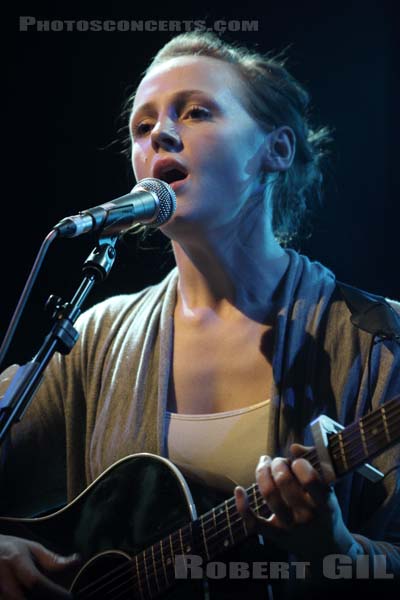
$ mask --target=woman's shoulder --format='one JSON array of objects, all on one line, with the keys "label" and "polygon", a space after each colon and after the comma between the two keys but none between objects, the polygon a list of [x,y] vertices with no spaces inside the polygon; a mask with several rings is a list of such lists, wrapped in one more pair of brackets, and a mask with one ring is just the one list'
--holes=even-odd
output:
[{"label": "woman's shoulder", "polygon": [[337,314],[343,318],[347,317],[351,322],[354,327],[373,335],[379,335],[384,338],[398,340],[400,341],[400,302],[396,300],[387,298],[381,295],[337,281],[336,284],[336,292],[334,298],[333,306]]},{"label": "woman's shoulder", "polygon": [[139,291],[132,293],[115,295],[107,298],[95,304],[84,312],[80,317],[77,324],[79,329],[83,329],[101,326],[108,326],[112,323],[143,317],[148,314],[153,313],[156,308],[161,306],[168,295],[175,290],[177,275],[176,269],[174,269],[160,282],[146,287]]},{"label": "woman's shoulder", "polygon": [[387,337],[400,335],[400,302],[338,280],[331,269],[317,261],[292,250],[288,252],[291,260],[291,267],[288,278],[293,277],[292,289],[297,301],[302,301],[306,307],[318,309],[321,304],[321,298],[325,298],[324,311],[329,322],[333,325],[337,334],[343,328],[347,330],[349,334],[363,331],[369,333],[388,332]]},{"label": "woman's shoulder", "polygon": [[380,381],[381,389],[391,389],[393,394],[399,391],[398,371],[400,367],[400,303],[355,287],[337,282],[336,290],[327,316],[327,320],[322,332],[321,338],[325,352],[330,358],[330,366],[333,379],[343,383],[343,390],[357,379],[359,370],[364,371],[370,366],[371,371]]}]

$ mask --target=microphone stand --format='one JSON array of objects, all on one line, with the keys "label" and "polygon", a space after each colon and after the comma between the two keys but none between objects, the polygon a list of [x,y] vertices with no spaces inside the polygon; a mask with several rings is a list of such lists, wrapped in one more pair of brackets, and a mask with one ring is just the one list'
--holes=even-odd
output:
[{"label": "microphone stand", "polygon": [[0,401],[0,444],[4,441],[11,426],[22,419],[24,414],[31,402],[43,379],[45,370],[53,355],[57,351],[65,355],[71,351],[79,336],[73,325],[81,313],[81,307],[96,282],[103,281],[108,275],[114,263],[116,255],[115,246],[119,236],[101,236],[97,245],[85,261],[82,269],[84,276],[71,301],[63,303],[61,298],[51,295],[46,304],[46,308],[53,310],[52,319],[53,324],[51,330],[44,340],[39,350],[32,360],[18,368],[4,396]]}]

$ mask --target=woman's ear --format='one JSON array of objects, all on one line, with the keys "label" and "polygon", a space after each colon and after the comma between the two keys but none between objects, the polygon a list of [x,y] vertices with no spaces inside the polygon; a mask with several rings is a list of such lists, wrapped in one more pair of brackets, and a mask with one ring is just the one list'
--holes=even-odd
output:
[{"label": "woman's ear", "polygon": [[279,171],[284,171],[290,168],[294,159],[296,147],[296,139],[293,130],[288,126],[281,126],[271,131],[267,136],[267,146],[264,166],[265,170],[270,172]]}]

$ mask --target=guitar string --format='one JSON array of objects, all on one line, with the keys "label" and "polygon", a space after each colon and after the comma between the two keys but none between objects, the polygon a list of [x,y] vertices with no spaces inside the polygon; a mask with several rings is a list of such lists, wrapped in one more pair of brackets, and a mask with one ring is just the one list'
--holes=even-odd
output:
[{"label": "guitar string", "polygon": [[[400,414],[400,406],[395,409],[390,410],[392,411],[387,411],[386,416],[386,428],[385,426],[385,422],[383,418],[374,421],[366,425],[362,422],[362,428],[358,426],[356,427],[352,427],[349,431],[345,430],[345,437],[352,437],[354,433],[358,435],[362,430],[370,435],[374,436],[374,431],[376,430],[380,433],[393,428],[393,421],[397,419]],[[338,440],[335,440],[335,444],[336,444]]]},{"label": "guitar string", "polygon": [[399,398],[395,398],[381,406],[381,407],[369,415],[364,416],[358,421],[352,423],[347,426],[344,431],[347,433],[355,430],[359,430],[360,422],[363,426],[363,428],[372,428],[382,421],[384,413],[387,417],[391,418],[391,414],[392,415],[400,410],[400,396]]},{"label": "guitar string", "polygon": [[[222,528],[220,527],[215,534],[209,537],[208,543],[207,547],[210,548],[212,544],[214,547],[212,551],[215,556],[216,553],[215,548],[218,548],[218,551],[222,551],[227,548],[221,546],[221,532],[228,528]],[[229,526],[231,530],[237,524],[240,528],[241,531],[243,527],[243,520],[239,513],[236,511],[236,507],[233,503],[235,498],[233,498],[226,502],[228,506],[228,514],[233,509],[235,512],[235,516],[238,517],[233,520],[229,517],[230,524]],[[263,502],[261,495],[250,502],[250,507],[256,510],[260,508],[259,504],[260,500],[264,507],[267,505]],[[156,576],[156,581],[158,581],[158,576],[161,572],[164,580],[165,578],[170,586],[169,579],[165,576],[165,571],[160,568],[155,570],[152,564],[150,567]],[[121,571],[120,575],[118,577],[125,575],[124,571],[127,567],[131,571],[131,565],[121,565],[115,569],[114,572]],[[101,586],[96,590],[92,590],[89,594],[84,597],[88,597],[94,593],[101,589],[103,593],[105,586]],[[137,578],[133,577],[131,572],[131,576],[134,582],[140,581],[141,577],[139,573],[137,573]],[[148,586],[150,589],[149,593],[151,594],[149,598],[154,597],[154,595],[149,585]],[[146,571],[146,558],[144,555],[144,565]],[[217,536],[217,544],[215,544],[215,540],[212,539]],[[113,583],[116,577],[107,583]],[[110,572],[107,576],[103,576],[101,579],[109,576],[112,572]],[[172,535],[178,536],[177,531]],[[146,574],[146,582],[148,585],[148,579]],[[88,588],[93,586],[93,584],[89,584]],[[143,592],[140,592],[142,597],[143,597]],[[150,548],[146,549],[149,553]],[[165,590],[165,583],[161,591],[164,587]],[[241,536],[243,538],[243,531]],[[139,588],[142,588],[141,584]],[[231,504],[229,507],[229,502]],[[148,593],[146,591],[146,596]],[[237,532],[234,534],[237,535]],[[255,506],[251,506],[253,504]],[[189,541],[192,542],[192,540]]]},{"label": "guitar string", "polygon": [[[357,441],[359,441],[359,439],[360,435],[357,426],[354,430],[354,433],[357,434]],[[207,519],[202,518],[202,525],[203,527],[207,525]],[[371,418],[370,418],[368,423],[370,428],[376,426],[373,424],[371,424]],[[377,419],[381,420],[382,418],[380,414],[379,414]],[[386,404],[385,407],[386,412],[388,412],[388,407]],[[368,431],[368,427],[363,429],[367,432]],[[212,521],[214,518],[214,514],[212,514]],[[352,435],[348,436],[347,437],[348,440],[351,436]],[[350,443],[346,445],[350,446]],[[372,417],[372,416],[373,415],[369,416]],[[213,513],[213,511],[210,512]],[[380,409],[379,412],[380,413]]]},{"label": "guitar string", "polygon": [[[380,408],[377,412],[361,419],[356,423],[352,423],[339,433],[343,433],[347,438],[351,438],[354,433],[358,436],[360,431],[360,422],[362,425],[364,432],[372,433],[377,426],[383,427],[383,415]],[[384,411],[386,418],[391,420],[400,414],[400,402],[397,404],[393,404],[385,409]],[[337,446],[340,443],[338,437],[332,441],[331,447]],[[389,427],[392,427],[392,423],[389,423]]]},{"label": "guitar string", "polygon": [[[222,534],[229,530],[229,524],[224,527],[219,527],[215,533],[209,535],[210,527],[207,532],[207,527],[210,523],[214,524],[214,521],[221,520],[225,521],[226,506],[229,513],[232,509],[236,511],[235,500],[233,497],[206,513],[196,521],[196,524],[202,527],[206,534],[208,542],[207,547],[210,547],[214,541],[213,537],[221,539]],[[255,491],[256,484],[254,484],[246,490],[250,497],[249,504],[253,510],[259,508],[258,503],[262,497],[254,497],[260,493]],[[162,545],[168,537],[172,539],[172,544],[175,545],[180,534],[175,532],[156,544],[155,560],[159,560],[162,554]],[[230,521],[230,526],[238,524],[242,527],[243,523],[242,517],[237,512],[238,518],[234,521]],[[305,454],[309,460],[313,460],[313,456],[316,452],[312,450]],[[124,569],[124,565],[116,568],[116,572],[120,568]],[[107,577],[106,575],[99,579],[103,579]],[[139,552],[139,556],[143,554]],[[144,561],[147,561],[145,556]],[[158,545],[160,549],[158,552]],[[175,541],[173,539],[175,535]]]},{"label": "guitar string", "polygon": [[[234,502],[234,498],[225,502],[221,507],[225,505],[228,512],[228,519],[229,523],[227,526],[216,531],[216,533],[212,535],[208,535],[208,543],[204,544],[208,553],[213,542],[213,537],[217,537],[217,543],[221,544],[221,534],[226,530],[230,529],[238,523],[240,523],[240,527],[243,527],[243,521],[239,514],[239,519],[234,520],[230,519],[229,513],[233,507],[236,513],[236,506],[231,504]],[[115,580],[118,579],[114,577],[111,581],[110,578],[106,585],[113,584],[114,586],[111,591],[115,592],[119,587],[123,586],[127,582],[122,582],[115,588]],[[134,583],[140,579],[140,575],[141,574],[137,573],[137,577],[132,576],[131,567],[129,564],[129,570],[131,579]],[[161,573],[161,568],[157,570],[151,565],[152,572],[155,572],[156,577],[157,587],[159,590],[158,579],[158,574]],[[215,514],[216,509],[212,509],[214,510],[208,512],[212,514],[212,519],[214,522],[214,517],[217,518],[226,511],[219,514]],[[127,573],[124,568],[127,565],[123,565],[120,567],[121,571],[118,578],[125,575],[125,571]],[[203,528],[207,521],[206,517],[208,513],[207,512],[201,520]],[[258,506],[258,501],[256,498],[254,507],[256,510],[262,506]],[[147,571],[146,567],[146,557],[144,552],[143,554],[145,571]],[[163,565],[162,573],[163,571],[163,578],[168,580],[165,574],[165,570]],[[97,589],[101,589],[103,596],[105,592],[104,585]],[[156,561],[156,557],[152,555],[152,562]],[[149,585],[149,593],[154,597],[151,590]],[[147,572],[146,573],[146,583],[148,584]],[[253,491],[254,484],[249,489]],[[159,544],[161,548],[161,546],[159,542],[156,546],[156,549]],[[122,591],[123,595],[125,592],[123,589]],[[144,592],[141,592],[142,597]],[[162,547],[160,552],[162,554]],[[209,518],[209,523],[211,520]],[[157,555],[157,559],[159,558]],[[115,569],[118,570],[119,568]]]},{"label": "guitar string", "polygon": [[[80,598],[83,592],[85,598],[90,596],[100,590],[103,592],[108,583],[112,583],[122,575],[122,576],[127,572],[126,569],[127,567],[130,572],[132,569],[132,563],[134,558],[129,561],[128,564],[123,564],[115,568],[98,579],[94,582],[86,586],[77,592],[77,593]],[[96,589],[91,590],[87,595],[86,593],[89,589],[106,579],[114,573],[118,573],[120,571],[119,575],[104,585],[101,585]],[[148,554],[152,547],[151,545],[150,547],[141,552],[136,555],[137,557],[144,556],[143,565],[145,568],[147,567],[146,562],[147,559],[145,555],[146,551]],[[161,548],[161,543],[168,539],[174,537],[171,535],[164,538],[159,543],[158,541],[154,546],[160,545]],[[158,570],[158,572],[164,572],[163,578],[165,579],[165,575],[164,566]],[[187,529],[191,528],[191,522],[182,529]],[[174,532],[175,538],[179,537],[179,530],[178,532]],[[137,580],[141,581],[141,575],[137,572],[138,575]],[[154,573],[155,571],[153,565],[149,566]],[[159,557],[154,556],[154,559],[159,559]],[[167,565],[165,570],[172,565]],[[148,580],[146,576],[146,582],[148,585]],[[143,592],[139,592],[143,597]],[[176,538],[174,544],[177,541]],[[162,549],[160,553],[162,555]],[[158,574],[156,570],[156,576]],[[144,587],[141,584],[140,587]],[[153,559],[153,553],[152,556]],[[132,572],[131,575],[132,578]]]},{"label": "guitar string", "polygon": [[[380,442],[377,451],[386,443],[388,446],[396,441],[396,435],[393,437],[388,429],[381,428],[378,432],[375,425],[370,429],[364,428],[362,434],[360,430],[352,432],[350,436],[345,438],[342,437],[342,444],[339,440],[330,446],[333,455],[334,454],[340,452],[343,447],[348,452],[353,449],[357,450],[362,447],[364,450],[364,444],[360,443],[360,439],[363,440],[363,438],[370,438],[365,440],[365,445],[368,450],[366,457],[366,458],[372,454],[373,450],[368,449],[368,445],[370,446],[378,441]],[[400,411],[393,417],[391,417],[390,428],[394,430],[398,425],[400,418]],[[400,433],[397,434],[399,437]],[[388,442],[388,437],[390,438]]]},{"label": "guitar string", "polygon": [[[228,527],[220,528],[213,534],[208,536],[208,543],[205,547],[208,554],[213,545],[212,555],[216,555],[216,548],[222,550],[227,549],[223,547],[223,543],[221,548],[221,533],[224,531],[229,529],[233,536],[232,528],[238,525],[242,530],[243,526],[243,520],[237,511],[234,502],[234,498],[231,498],[224,503],[228,513]],[[261,495],[257,495],[254,492],[254,484],[249,488],[253,493],[254,498],[250,499],[249,504],[252,509],[257,511],[261,508],[266,506],[262,499]],[[120,570],[120,573],[118,577],[124,576],[129,568],[130,574],[131,582],[136,583],[141,580],[141,576],[139,572],[133,575],[131,571],[131,565],[123,565],[114,571]],[[151,571],[155,573],[157,582],[159,574],[162,573],[163,579],[166,579],[166,583],[168,583],[168,579],[165,574],[165,571],[160,568],[158,569],[151,565]],[[117,589],[129,582],[121,582],[116,588],[115,585],[116,576],[114,578],[108,581],[107,585],[114,585],[114,587],[109,591],[114,593]],[[214,513],[212,519],[214,522],[214,516],[217,520],[224,512],[215,514],[216,508],[203,516],[205,517],[210,513]],[[146,573],[146,583],[149,588],[149,592],[146,595],[150,594],[150,598],[155,597],[148,582],[147,571]],[[101,590],[104,597],[104,586],[100,586],[97,590],[93,590],[89,594],[95,593],[100,590]],[[144,556],[144,566],[146,572],[146,557],[144,553],[140,553]],[[234,519],[231,519],[230,511],[234,509]],[[141,597],[145,600],[145,596],[141,590]],[[125,590],[123,588],[120,593],[125,594]],[[203,524],[208,522],[203,518]],[[307,453],[308,455],[313,454],[313,451]],[[157,583],[157,588],[161,587]],[[159,591],[154,591],[156,595]],[[113,594],[113,599],[117,597]],[[209,523],[212,520],[208,518]],[[140,587],[142,590],[142,586],[140,583]],[[222,517],[225,521],[225,516]],[[238,534],[235,531],[235,536]],[[212,538],[218,538],[215,540]],[[152,562],[154,563],[154,557]]]},{"label": "guitar string", "polygon": [[[132,585],[127,581],[123,581],[117,586],[113,587],[107,591],[104,588],[104,586],[97,591],[101,591],[101,595],[102,600],[111,593],[112,595],[112,600],[117,600],[122,597],[128,595],[127,597],[131,596],[132,589]],[[116,595],[118,588],[122,588],[120,587],[124,588],[119,590],[119,593]],[[125,587],[127,583],[129,587]],[[142,593],[141,595],[142,599],[143,597]]]},{"label": "guitar string", "polygon": [[[112,593],[112,600],[117,600],[123,597],[131,597],[132,589],[131,582],[127,581],[121,581],[119,584],[106,591],[107,586],[101,586],[97,589],[91,591],[87,596],[85,593],[84,597],[87,598],[93,594],[101,591],[101,597],[102,599]],[[172,582],[167,578],[163,572],[163,578],[166,582],[167,585],[157,586],[157,589],[151,590],[151,586],[149,586],[149,590],[144,593],[137,590],[142,600],[154,598],[159,595],[159,593],[163,592],[170,587],[173,582]],[[239,524],[242,530],[242,519],[241,518],[233,522],[232,525]],[[158,580],[158,574],[162,571],[160,567],[156,573],[156,580]],[[129,566],[125,564],[118,568],[119,569]],[[117,578],[115,578],[108,583],[114,583]],[[120,574],[120,576],[128,573],[125,569],[125,572]],[[131,572],[131,580],[135,579]],[[138,574],[137,580],[140,580],[140,574]],[[114,594],[119,590],[118,595]],[[124,588],[125,583],[128,587]],[[82,597],[80,593],[78,597]],[[130,596],[126,596],[127,593]]]},{"label": "guitar string", "polygon": [[[131,563],[129,561],[128,565],[124,564],[117,567],[111,571],[94,582],[90,584],[78,592],[79,597],[82,597],[83,592],[85,598],[90,596],[94,593],[96,593],[101,590],[103,594],[105,587],[111,583],[113,583],[120,577],[125,575],[129,570],[132,579],[136,582],[141,579],[141,575],[137,572],[137,577],[133,576],[131,571],[132,567]],[[233,504],[227,508],[229,512],[233,508],[236,514],[239,518],[234,519],[236,520],[231,520],[231,527],[237,525],[241,528],[243,527],[243,521]],[[212,538],[216,537],[221,536],[221,531],[225,528],[221,528],[212,536],[210,536],[208,545],[209,549],[214,542]],[[153,565],[150,566],[152,572],[155,572],[157,577],[159,573],[162,573],[162,578],[166,580],[164,568],[154,569]],[[88,590],[92,588],[107,578],[109,579],[109,581],[104,585],[97,586],[97,589]],[[176,532],[169,537],[175,537],[175,541],[173,543],[174,546],[179,536],[180,535]],[[251,501],[250,505],[254,504],[253,509],[257,509],[258,498],[255,502]],[[110,580],[109,576],[116,573],[120,572],[118,576]],[[146,560],[146,556],[144,556],[144,561],[143,565],[145,566]],[[138,556],[142,556],[146,553],[141,552]],[[144,552],[150,552],[150,547]],[[154,556],[155,561],[160,558],[155,556]],[[154,562],[152,556],[149,561]],[[187,525],[184,529],[188,529]],[[165,539],[169,539],[164,537],[163,542]],[[156,544],[161,546],[160,543]],[[229,505],[229,502],[226,503]],[[237,535],[237,532],[234,534]],[[143,593],[140,594],[143,596]],[[88,594],[85,592],[89,592]]]},{"label": "guitar string", "polygon": [[[370,438],[370,443],[383,438],[387,438],[387,433],[391,439],[390,429],[394,429],[398,422],[400,415],[400,405],[397,407],[392,407],[390,411],[385,411],[387,423],[386,429],[383,424],[384,422],[382,416],[378,419],[375,419],[366,425],[363,422],[363,428],[362,430],[365,436]],[[362,437],[361,428],[355,424],[351,424],[342,432],[338,432],[343,434],[340,441],[340,436],[336,436],[330,443],[330,449],[333,455],[341,454],[342,449],[347,451],[354,447],[359,448]],[[377,434],[373,432],[379,427]],[[391,441],[391,442],[395,442],[395,436]]]},{"label": "guitar string", "polygon": [[[136,571],[137,575],[132,574],[132,564],[133,560],[121,565],[82,589],[77,593],[76,597],[80,597],[88,598],[101,591],[101,597],[104,598],[105,594],[113,593],[113,600],[115,597],[115,591],[122,586],[129,585],[129,588],[120,590],[122,594],[132,591],[132,584],[139,583],[139,590],[136,586],[136,590],[141,598],[153,597],[159,592],[151,589],[147,573],[146,556],[143,563],[145,570],[145,577],[146,583],[141,584],[143,579],[139,571]],[[131,581],[130,583],[126,580],[122,580],[116,587],[115,582],[129,573]],[[161,567],[157,573],[152,566],[152,572],[155,572],[157,582],[159,572],[161,572]],[[164,570],[163,578],[169,582]],[[110,585],[114,586],[106,592],[106,588]],[[113,574],[118,576],[110,578]],[[105,579],[105,585],[101,582]],[[138,556],[142,555],[141,552]]]},{"label": "guitar string", "polygon": [[[340,460],[343,464],[344,468],[343,472],[338,469],[339,472],[338,475],[344,474],[346,472],[354,469],[361,465],[367,460],[366,455],[364,450],[359,445],[358,450],[355,448],[351,457],[352,464],[350,469],[349,468],[346,463],[346,460],[349,461],[349,457],[343,460],[343,456],[339,453],[333,456],[338,464]],[[383,433],[380,437],[376,436],[375,441],[385,443],[387,440],[386,436]],[[374,457],[374,452],[370,451],[367,456]],[[381,452],[380,447],[376,452],[379,454]],[[400,426],[400,417],[397,424]]]},{"label": "guitar string", "polygon": [[[235,508],[235,499],[233,497],[206,513],[195,522],[206,530],[208,524],[214,523],[214,519],[218,519],[220,516],[225,514],[224,506],[228,504],[228,510],[231,510],[232,507]],[[175,532],[161,541],[155,544],[156,548],[155,559],[159,560],[162,554],[162,545],[166,543],[165,540],[170,538],[173,539],[174,535],[179,537],[179,533]],[[208,539],[209,543],[213,541],[212,538],[219,535],[230,527],[229,526],[220,529]],[[316,456],[316,452],[312,449],[306,452],[304,456],[305,457],[312,461],[314,454]],[[254,495],[254,489],[256,485],[255,483],[247,489],[247,493],[251,496]],[[242,519],[239,514],[239,519],[236,521],[242,524]],[[253,501],[251,498],[249,503],[251,508],[257,508],[251,506]],[[99,579],[104,579],[108,575],[106,575]],[[176,541],[171,542],[175,545]],[[159,545],[160,550],[157,549]],[[116,568],[118,571],[119,567]],[[140,556],[142,553],[139,553]]]},{"label": "guitar string", "polygon": [[[103,590],[101,591],[104,592],[104,588],[108,585],[108,583],[113,582],[126,572],[125,569],[127,565],[123,564],[125,565],[121,565],[100,578],[93,584],[91,584],[79,592],[80,595],[82,591],[87,591],[91,587],[92,587],[98,583],[100,583],[108,578],[110,574],[115,573],[116,575],[119,570],[121,572],[118,576],[106,583],[106,585],[100,585],[97,590],[93,590],[87,596],[85,593],[85,597],[89,597],[89,595],[92,595],[92,592],[95,593],[99,590]],[[141,556],[146,554],[142,552],[137,556]],[[145,555],[143,562],[145,566],[146,561]],[[180,535],[175,532],[175,536],[176,538]],[[131,569],[131,565],[129,563],[129,570]],[[138,578],[140,581],[140,576],[138,573]],[[153,565],[151,568],[154,571]],[[151,547],[146,550],[149,551]],[[143,592],[141,595],[143,596]],[[165,573],[164,576],[165,579]],[[160,570],[161,572],[161,567]]]},{"label": "guitar string", "polygon": [[[113,593],[113,600],[117,598],[121,597],[121,595],[115,596],[115,591],[123,585],[129,582],[122,582],[116,587],[114,587],[106,592],[105,592],[104,585],[96,590],[92,590],[94,593],[101,590],[103,599],[104,593]],[[166,588],[165,585],[160,588],[159,585],[157,590],[152,591],[149,585],[149,591],[144,595],[141,591],[140,594],[142,599],[145,600],[146,597],[153,598],[160,592],[164,592]],[[239,525],[241,530],[243,526],[243,521],[241,517],[240,517],[234,521],[231,521],[231,526]],[[158,574],[161,570],[160,568],[156,574],[156,579],[158,582]],[[166,582],[169,588],[171,583],[167,578]],[[219,549],[217,544],[218,551],[222,551],[226,548],[220,547]],[[218,554],[215,550],[215,544],[214,547],[213,554]],[[127,588],[126,592],[131,592],[131,589]],[[125,590],[121,590],[121,594],[125,594]],[[111,581],[108,583],[114,583],[115,578]],[[137,579],[141,579],[139,573]],[[135,580],[135,579],[131,574],[131,579]],[[257,504],[253,507],[257,509]],[[165,580],[165,573],[163,577]],[[127,565],[123,565],[124,568]],[[234,534],[237,535],[237,532]],[[88,595],[92,595],[91,593]],[[221,546],[221,544],[218,545]]]},{"label": "guitar string", "polygon": [[[224,503],[226,506],[228,511],[228,515],[229,525],[226,527],[221,529],[214,534],[208,537],[208,542],[207,547],[208,545],[208,549],[213,542],[213,537],[217,537],[221,538],[221,532],[226,529],[231,528],[237,524],[239,524],[242,529],[243,525],[243,519],[239,514],[239,518],[235,520],[231,520],[229,515],[229,511],[233,508],[237,513],[236,506],[231,503],[234,502],[234,498],[229,500]],[[212,519],[209,519],[208,523],[212,520],[214,523],[214,518],[219,518],[217,517],[221,515],[215,514],[215,509],[211,510],[213,511],[209,511],[212,515]],[[131,565],[129,565],[129,570],[131,575],[131,579],[135,582],[135,580],[140,579],[140,574],[138,573],[136,579],[132,574],[131,569]],[[258,502],[256,498],[255,505],[251,508],[258,510],[262,505],[258,506]],[[126,565],[122,565],[113,571],[123,570]],[[168,580],[166,576],[164,566],[163,566],[162,570],[163,574],[163,578]],[[202,522],[203,527],[206,523],[207,525],[207,520],[203,517]],[[146,560],[145,553],[140,553],[144,555],[144,564]],[[152,563],[156,560],[155,556],[152,557]],[[156,580],[158,583],[157,569],[156,570]],[[161,544],[159,543],[155,545],[157,549],[157,546]],[[312,454],[312,452],[309,452],[305,454]],[[253,487],[252,485],[249,489],[251,490]],[[232,506],[228,506],[230,502]],[[162,555],[162,547],[160,553]],[[154,571],[154,567],[152,567],[152,571]],[[162,569],[158,569],[159,573]],[[110,583],[113,581],[111,580],[108,582]],[[369,426],[373,429],[372,425]],[[364,431],[368,431],[365,428]],[[206,513],[205,517],[209,513]],[[115,591],[118,588],[114,588]],[[158,589],[160,587],[157,585]],[[140,593],[143,595],[143,592]],[[220,538],[218,541],[220,542]],[[108,576],[112,573],[111,572]],[[359,438],[359,433],[358,436]],[[310,456],[309,459],[310,461]],[[251,502],[250,505],[251,507]],[[147,580],[147,575],[146,578]],[[151,589],[150,592],[151,594]]]},{"label": "guitar string", "polygon": [[[141,580],[141,576],[138,571],[136,577],[132,572],[132,565],[131,561],[127,564],[121,565],[92,583],[78,591],[76,597],[83,598],[81,597],[88,598],[101,591],[103,599],[105,593],[113,593],[113,599],[115,598],[114,593],[117,589],[126,584],[130,585],[130,589],[127,589],[126,592],[131,591],[131,583],[136,583]],[[140,588],[148,586],[149,590],[144,596],[143,591],[137,590],[143,599],[150,593],[150,598],[152,598],[161,591],[166,591],[165,583],[161,588],[157,585],[157,590],[152,591],[146,574],[146,585],[144,586],[140,585]],[[171,583],[165,575],[165,572],[163,568],[154,569],[153,565],[151,565],[151,570],[156,576],[156,581],[158,581],[158,575],[161,573],[169,587]],[[243,527],[243,520],[237,512],[235,506],[230,506],[228,510],[234,509],[239,518],[231,521],[231,526],[239,525],[241,531]],[[128,575],[128,571],[130,576],[131,582],[125,581],[120,582],[115,588],[115,581],[121,577],[121,576]],[[215,548],[222,551],[226,548],[222,547],[219,539],[216,546],[214,542],[213,555],[217,554]],[[96,585],[107,577],[109,579],[105,585]],[[109,575],[116,574],[119,570],[120,572],[117,577],[109,578]],[[257,510],[258,498],[252,508]],[[106,591],[106,587],[111,584],[114,585],[110,590]],[[211,536],[209,541],[213,542],[212,537],[218,537],[219,533],[217,530],[216,536]],[[145,571],[147,571],[145,563],[147,557],[144,557],[144,561]],[[93,588],[94,585],[98,588],[89,590],[89,588]],[[121,593],[124,594],[125,590],[121,590]],[[149,553],[150,548],[146,549]],[[235,531],[235,536],[238,534]],[[207,547],[210,547],[210,542]]]},{"label": "guitar string", "polygon": [[[104,587],[102,590],[102,600],[104,597],[104,593],[109,594],[112,593],[112,600],[118,600],[124,597],[131,598],[132,587],[121,589],[117,596],[115,593],[124,583],[123,581],[120,585],[111,589],[106,592],[104,592]],[[146,600],[147,596],[150,600],[154,598],[159,595],[159,593],[165,592],[171,585],[174,582],[170,582],[167,578],[167,586],[161,587],[161,589],[158,585],[158,589],[153,592],[147,592],[145,596],[139,592],[141,596],[141,600]],[[242,528],[242,521],[240,518],[240,527]],[[239,521],[236,521],[234,524],[238,523]]]},{"label": "guitar string", "polygon": [[[388,446],[396,442],[396,436],[391,435],[389,428],[394,430],[398,425],[400,421],[400,409],[393,419],[393,413],[390,417],[390,423],[387,429],[382,428],[378,433],[373,433],[376,429],[376,425],[372,425],[368,428],[363,428],[363,433],[362,435],[361,430],[356,430],[346,437],[341,444],[339,440],[332,443],[331,450],[332,456],[336,459],[341,456],[343,451],[345,451],[345,457],[347,461],[360,461],[365,460],[376,452],[380,453],[382,446]],[[364,446],[359,440],[363,440],[363,434],[366,439],[365,444],[368,451],[366,454]],[[371,448],[371,444],[375,444],[375,448]],[[388,433],[390,440],[388,443]]]},{"label": "guitar string", "polygon": [[[221,543],[221,533],[225,528],[220,528],[213,536],[209,536],[207,546],[209,550],[212,544],[214,547],[213,552],[215,552],[215,544],[213,544],[213,537],[217,537],[217,548]],[[241,529],[243,526],[243,521],[239,514],[239,518],[234,520],[230,519],[230,528],[234,527],[238,523]],[[168,580],[165,574],[165,570],[158,569],[158,574],[152,564],[151,570],[155,572],[157,582],[159,573],[162,573],[164,579]],[[137,573],[137,577],[132,576],[131,568],[129,564],[129,568],[131,580],[135,583],[141,579],[140,573]],[[227,500],[226,505],[228,509],[228,515],[232,508],[236,511],[236,507],[232,505],[232,499],[228,501]],[[257,510],[262,507],[262,501],[260,506],[259,504],[259,498],[255,498],[254,505],[252,508]],[[124,576],[126,571],[125,570],[126,565],[121,565],[121,572],[119,576]],[[155,596],[149,587],[150,598]],[[113,584],[116,578],[112,579],[114,580],[109,580],[108,584]],[[144,565],[146,571],[146,558],[144,555]],[[118,588],[114,586],[111,591],[115,592]],[[122,582],[118,587],[122,586],[127,582]],[[104,585],[99,588],[104,592]],[[146,575],[146,582],[148,585],[148,579]],[[124,594],[126,592],[123,590],[120,591]],[[143,597],[143,592],[140,592],[142,597]],[[222,546],[221,550],[225,549]],[[250,489],[254,488],[252,485]],[[217,517],[222,515],[216,515]],[[142,588],[141,584],[139,588]],[[228,504],[231,503],[231,506]],[[211,513],[214,511],[210,511]],[[165,589],[165,584],[164,587]]]}]

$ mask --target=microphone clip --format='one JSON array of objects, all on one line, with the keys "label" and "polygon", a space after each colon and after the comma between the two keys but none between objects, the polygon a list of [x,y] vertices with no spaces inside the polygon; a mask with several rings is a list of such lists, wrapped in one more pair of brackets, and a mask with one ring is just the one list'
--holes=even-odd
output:
[{"label": "microphone clip", "polygon": [[84,263],[82,270],[85,276],[89,277],[93,276],[97,282],[102,281],[107,277],[115,261],[116,255],[115,245],[118,240],[118,235],[113,236],[100,236],[98,243],[88,257]]}]

